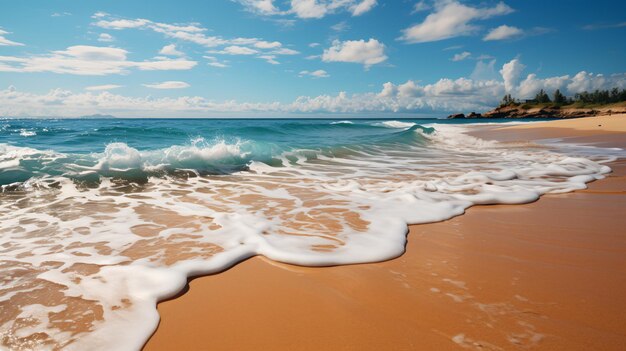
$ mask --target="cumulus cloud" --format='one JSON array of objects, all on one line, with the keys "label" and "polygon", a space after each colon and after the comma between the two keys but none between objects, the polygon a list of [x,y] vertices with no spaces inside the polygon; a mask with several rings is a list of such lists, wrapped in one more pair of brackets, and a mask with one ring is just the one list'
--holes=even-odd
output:
[{"label": "cumulus cloud", "polygon": [[164,46],[159,52],[159,54],[163,55],[172,56],[184,56],[185,54],[177,49],[175,44],[171,44]]},{"label": "cumulus cloud", "polygon": [[525,67],[518,58],[513,60],[503,65],[502,70],[501,68],[500,73],[503,79],[505,88],[508,92],[512,91],[517,84]]},{"label": "cumulus cloud", "polygon": [[[573,75],[542,78],[533,73],[522,78],[523,65],[517,58],[503,65],[500,78],[487,79],[483,77],[469,78],[462,77],[457,79],[443,78],[431,84],[424,84],[414,80],[409,80],[403,83],[385,82],[379,91],[351,94],[344,92],[314,96],[301,96],[290,102],[273,102],[257,103],[239,102],[232,100],[217,102],[198,96],[185,96],[176,98],[130,97],[111,93],[107,91],[75,93],[67,90],[56,89],[44,94],[36,94],[20,91],[12,87],[0,91],[0,116],[76,116],[99,113],[130,117],[160,116],[167,117],[198,117],[234,115],[273,114],[297,114],[319,113],[324,114],[347,113],[363,114],[370,113],[435,113],[441,116],[451,112],[485,111],[497,105],[504,94],[508,92],[521,99],[532,97],[541,88],[550,93],[557,89],[570,96],[578,92],[617,87],[626,89],[626,73],[609,75],[595,74],[583,71]],[[168,89],[187,87],[187,82],[163,82],[145,85],[154,88]],[[314,71],[302,71],[301,76],[325,75]],[[486,68],[493,71],[494,60],[486,64]]]},{"label": "cumulus cloud", "polygon": [[299,76],[301,77],[308,76],[314,78],[323,78],[330,77],[330,75],[324,70],[320,69],[320,70],[311,71],[305,70],[299,72]]},{"label": "cumulus cloud", "polygon": [[367,41],[363,40],[345,41],[334,40],[330,48],[324,50],[322,57],[322,61],[327,62],[346,62],[363,64],[367,68],[373,65],[384,62],[388,58],[385,54],[385,45],[377,40],[372,38]]},{"label": "cumulus cloud", "polygon": [[5,31],[1,29],[0,30],[0,46],[24,46],[24,44],[22,43],[17,42],[13,41],[10,40],[5,37],[6,34],[10,34],[10,32]]},{"label": "cumulus cloud", "polygon": [[435,3],[433,12],[427,16],[423,22],[412,26],[404,30],[400,39],[410,43],[419,43],[437,41],[465,35],[471,35],[477,31],[479,27],[473,24],[474,21],[487,19],[496,16],[508,14],[514,11],[512,8],[502,2],[493,7],[474,7],[462,4],[458,1],[438,0]]},{"label": "cumulus cloud", "polygon": [[0,72],[50,72],[63,74],[92,75],[123,74],[134,68],[141,70],[187,70],[192,68],[196,65],[195,61],[179,59],[175,60],[163,59],[143,61],[131,61],[127,59],[127,51],[120,48],[79,45],[69,47],[65,50],[54,51],[45,55],[32,55],[24,57],[0,56]]},{"label": "cumulus cloud", "polygon": [[164,81],[166,82],[147,84],[142,84],[143,86],[154,89],[181,89],[186,88],[191,86],[188,83],[180,81]]},{"label": "cumulus cloud", "polygon": [[465,60],[471,57],[471,53],[466,51],[465,52],[459,53],[454,55],[451,59],[452,61],[456,62]]},{"label": "cumulus cloud", "polygon": [[500,26],[489,31],[489,33],[482,39],[485,41],[491,41],[508,39],[522,35],[524,32],[520,29],[516,27],[504,25]]},{"label": "cumulus cloud", "polygon": [[85,90],[92,91],[100,91],[116,89],[124,86],[120,85],[110,84],[107,84],[105,85],[89,86],[85,88]]}]

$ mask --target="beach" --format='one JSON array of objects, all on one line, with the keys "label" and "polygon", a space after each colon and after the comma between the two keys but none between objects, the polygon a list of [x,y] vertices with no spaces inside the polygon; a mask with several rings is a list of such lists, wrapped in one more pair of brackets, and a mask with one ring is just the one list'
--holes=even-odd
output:
[{"label": "beach", "polygon": [[[626,343],[626,241],[624,209],[626,205],[626,162],[619,160],[610,164],[613,171],[604,179],[590,183],[588,189],[562,194],[548,194],[532,204],[473,206],[462,215],[443,222],[409,226],[407,251],[398,258],[378,263],[312,268],[282,264],[260,257],[253,257],[221,273],[192,279],[184,293],[157,305],[161,320],[155,333],[145,346],[144,350],[233,350],[271,349],[308,350],[453,349],[500,350],[523,349],[552,350],[621,350]],[[625,147],[626,115],[607,116],[510,126],[483,127],[474,134],[486,139],[529,141],[548,138],[607,147]]]}]

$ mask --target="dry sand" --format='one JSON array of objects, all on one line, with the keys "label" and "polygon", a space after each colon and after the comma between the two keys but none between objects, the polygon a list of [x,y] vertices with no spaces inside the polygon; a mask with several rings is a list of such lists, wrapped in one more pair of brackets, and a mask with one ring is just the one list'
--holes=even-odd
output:
[{"label": "dry sand", "polygon": [[518,141],[544,139],[559,139],[565,142],[578,143],[584,143],[599,146],[610,146],[626,148],[626,114],[609,115],[602,116],[572,119],[559,120],[546,122],[537,122],[511,126],[491,126],[471,134],[484,138],[495,138],[502,141]]},{"label": "dry sand", "polygon": [[[410,227],[406,254],[397,259],[380,263],[322,268],[297,267],[271,262],[262,258],[252,258],[223,273],[191,280],[189,291],[175,299],[160,303],[158,307],[162,320],[158,330],[146,345],[145,350],[418,350],[474,349],[479,350],[623,350],[626,343],[626,210],[626,161],[612,164],[614,171],[607,179],[592,183],[588,190],[567,194],[545,196],[533,204],[508,206],[502,205],[473,207],[464,215],[445,222]],[[557,134],[550,137],[566,138],[593,130],[593,140],[608,144],[624,142],[624,119],[612,130],[595,131],[592,126],[601,119],[593,116],[593,121],[582,119],[513,127],[513,132],[534,130],[538,139],[547,129]],[[508,127],[490,131],[488,135],[506,139],[512,129]]]},{"label": "dry sand", "polygon": [[592,131],[600,133],[626,133],[626,114],[615,114],[613,115],[609,115],[572,119],[568,119],[553,121],[527,124],[501,128],[504,130],[530,130],[540,128],[549,128],[570,129],[580,131]]}]

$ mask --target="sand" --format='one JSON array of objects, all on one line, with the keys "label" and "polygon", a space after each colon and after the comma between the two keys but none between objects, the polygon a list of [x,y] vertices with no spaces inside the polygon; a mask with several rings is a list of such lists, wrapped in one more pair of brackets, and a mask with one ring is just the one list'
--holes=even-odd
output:
[{"label": "sand", "polygon": [[501,128],[504,130],[530,130],[540,128],[549,128],[570,129],[578,131],[592,131],[600,133],[626,133],[626,114],[615,114],[613,115],[606,115],[594,117],[571,119],[567,119],[547,122],[533,123]]},{"label": "sand", "polygon": [[519,125],[509,126],[492,126],[481,129],[471,134],[483,138],[492,138],[504,141],[523,141],[543,139],[555,139],[559,141],[571,143],[583,143],[598,146],[606,147],[611,146],[615,147],[626,148],[626,114],[617,114],[609,116],[602,116],[572,119],[559,120],[546,122],[536,122]]},{"label": "sand", "polygon": [[[535,349],[540,350],[623,350],[626,340],[626,232],[626,161],[612,164],[614,171],[607,179],[591,183],[589,189],[568,194],[543,196],[538,202],[526,205],[477,206],[469,209],[465,215],[444,222],[410,227],[406,253],[398,259],[380,263],[322,268],[311,268],[290,266],[255,257],[219,274],[191,280],[188,291],[177,298],[158,304],[162,320],[158,329],[146,345],[145,350],[262,350],[413,350],[417,349],[438,350],[456,349],[497,350]],[[493,129],[487,132],[490,137],[507,138],[513,133],[528,133],[517,138],[542,139],[546,130],[557,133],[550,138],[583,137],[604,144],[624,142],[624,119],[609,130],[596,131],[593,127],[600,117],[569,120]]]}]

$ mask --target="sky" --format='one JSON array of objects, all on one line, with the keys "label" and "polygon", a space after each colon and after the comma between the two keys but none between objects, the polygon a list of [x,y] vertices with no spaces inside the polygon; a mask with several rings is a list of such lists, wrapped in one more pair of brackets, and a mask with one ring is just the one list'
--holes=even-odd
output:
[{"label": "sky", "polygon": [[451,113],[489,110],[507,93],[521,99],[532,97],[539,89],[560,90],[570,96],[581,91],[626,86],[626,2],[611,0],[582,1],[488,0],[248,0],[174,1],[139,0],[125,1],[24,0],[3,2],[0,6],[0,116],[76,116],[106,113],[121,117],[290,117],[341,116],[366,117],[442,117]]}]

